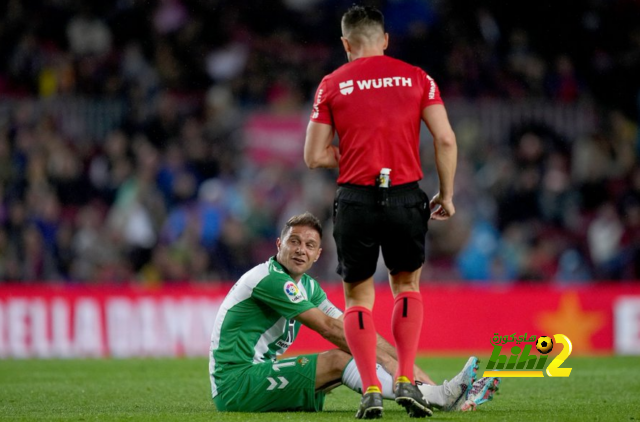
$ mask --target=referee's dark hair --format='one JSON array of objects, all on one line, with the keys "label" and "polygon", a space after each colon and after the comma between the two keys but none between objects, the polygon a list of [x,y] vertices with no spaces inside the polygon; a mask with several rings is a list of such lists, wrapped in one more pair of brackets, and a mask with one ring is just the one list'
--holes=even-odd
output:
[{"label": "referee's dark hair", "polygon": [[344,30],[349,31],[358,28],[370,26],[379,26],[384,32],[384,18],[382,13],[377,8],[370,6],[354,5],[350,8],[349,8],[342,17],[342,26]]},{"label": "referee's dark hair", "polygon": [[306,226],[314,229],[318,232],[320,239],[322,239],[323,229],[320,220],[315,216],[309,212],[304,212],[304,213],[297,215],[292,216],[285,224],[285,225],[281,232],[280,238],[283,239],[288,232],[292,227],[299,226]]}]

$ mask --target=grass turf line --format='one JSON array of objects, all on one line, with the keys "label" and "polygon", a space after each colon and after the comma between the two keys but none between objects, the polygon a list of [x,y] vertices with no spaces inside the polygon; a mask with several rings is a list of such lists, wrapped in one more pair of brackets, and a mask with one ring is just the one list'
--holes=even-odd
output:
[{"label": "grass turf line", "polygon": [[[327,396],[324,412],[318,413],[284,413],[258,414],[217,412],[209,397],[210,391],[206,359],[56,360],[0,360],[0,420],[145,421],[295,421],[321,421],[353,420],[360,397],[343,386]],[[571,421],[593,420],[604,421],[640,421],[640,380],[639,376],[640,357],[570,357],[563,366],[574,368],[569,378],[513,378],[503,380],[500,392],[492,402],[481,406],[473,413],[452,413],[436,412],[431,420],[471,420],[476,421],[519,420],[547,422],[554,420]],[[438,382],[455,375],[465,363],[465,357],[449,358],[419,358],[418,363]],[[384,420],[408,420],[404,410],[391,401],[385,401]],[[480,366],[480,375],[488,362],[486,356]]]}]

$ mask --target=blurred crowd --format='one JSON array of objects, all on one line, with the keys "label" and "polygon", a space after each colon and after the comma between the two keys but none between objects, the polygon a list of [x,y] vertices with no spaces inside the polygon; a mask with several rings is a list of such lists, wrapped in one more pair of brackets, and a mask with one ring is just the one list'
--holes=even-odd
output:
[{"label": "blurred crowd", "polygon": [[[233,280],[275,252],[275,241],[284,222],[291,214],[310,209],[325,223],[324,255],[311,273],[324,281],[338,281],[331,235],[331,214],[336,172],[327,170],[308,171],[302,161],[302,145],[314,90],[322,77],[346,61],[339,40],[339,19],[353,0],[122,0],[96,3],[77,0],[6,0],[0,7],[0,280],[26,282],[135,282],[148,285],[176,282]],[[472,280],[479,282],[585,282],[640,279],[640,112],[640,3],[631,0],[564,2],[531,5],[524,14],[519,5],[487,0],[383,0],[370,2],[383,10],[391,40],[388,53],[425,69],[438,82],[444,101],[463,100],[481,106],[483,101],[534,102],[545,104],[588,104],[596,110],[591,134],[570,139],[541,121],[523,122],[504,139],[484,139],[480,132],[453,120],[460,148],[454,221],[432,224],[428,238],[428,258],[422,275],[425,282]],[[103,135],[72,129],[57,106],[80,99],[122,102],[124,111]],[[431,195],[437,187],[430,140],[423,129],[424,190]]]}]

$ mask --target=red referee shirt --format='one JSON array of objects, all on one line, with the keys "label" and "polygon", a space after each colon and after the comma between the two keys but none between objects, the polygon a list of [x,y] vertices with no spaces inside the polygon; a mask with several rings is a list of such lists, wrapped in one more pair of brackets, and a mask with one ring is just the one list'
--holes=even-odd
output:
[{"label": "red referee shirt", "polygon": [[361,58],[346,64],[323,78],[316,93],[311,121],[332,125],[339,135],[341,153],[338,184],[374,185],[381,168],[386,167],[392,169],[391,175],[392,185],[398,185],[421,180],[423,175],[419,154],[419,137],[422,110],[430,105],[443,103],[436,82],[419,68],[385,55]]}]

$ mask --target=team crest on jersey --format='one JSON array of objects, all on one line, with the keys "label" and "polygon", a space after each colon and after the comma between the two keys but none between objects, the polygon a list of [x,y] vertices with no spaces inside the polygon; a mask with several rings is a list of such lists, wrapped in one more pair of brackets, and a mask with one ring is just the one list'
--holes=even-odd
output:
[{"label": "team crest on jersey", "polygon": [[284,287],[284,291],[287,296],[292,302],[296,303],[302,301],[304,298],[302,294],[298,288],[293,282],[290,281],[285,283]]},{"label": "team crest on jersey", "polygon": [[352,93],[354,89],[354,87],[353,80],[347,80],[349,81],[341,82],[339,83],[340,93],[344,95],[348,95]]}]

